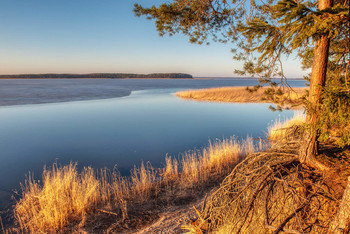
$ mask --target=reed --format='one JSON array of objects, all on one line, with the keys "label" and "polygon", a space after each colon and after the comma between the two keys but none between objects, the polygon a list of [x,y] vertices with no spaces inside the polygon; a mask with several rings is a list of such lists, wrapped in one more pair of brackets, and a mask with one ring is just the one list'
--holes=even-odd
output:
[{"label": "reed", "polygon": [[74,221],[83,220],[85,215],[98,204],[100,197],[99,189],[101,183],[97,180],[93,169],[89,167],[86,168],[78,175],[76,168],[77,163],[70,163],[69,165],[61,167],[54,163],[51,169],[44,168],[42,179],[42,187],[40,181],[35,181],[31,175],[22,187],[23,193],[23,198],[15,205],[15,214],[22,228],[33,233],[39,230],[42,232],[54,232]]},{"label": "reed", "polygon": [[148,161],[145,167],[143,161],[139,169],[135,165],[134,168],[131,172],[131,187],[130,189],[133,194],[135,198],[142,202],[150,198],[152,189],[156,189],[157,185],[156,181],[157,179],[157,174],[155,170]]},{"label": "reed", "polygon": [[179,174],[179,163],[177,159],[175,158],[173,158],[168,155],[166,155],[165,160],[165,166],[161,175],[162,177],[165,181],[174,180],[178,178]]},{"label": "reed", "polygon": [[[266,93],[268,88],[264,87],[257,90],[253,92],[249,92],[246,87],[222,87],[218,88],[214,88],[194,90],[181,91],[176,93],[177,96],[184,99],[192,99],[200,101],[223,102],[248,103],[274,103],[274,100],[270,99],[266,99]],[[292,106],[293,102],[301,105],[301,98],[305,95],[307,88],[293,88],[292,90],[288,89],[283,90],[285,93],[282,95],[276,95],[275,99],[277,98],[279,102],[286,106]]]},{"label": "reed", "polygon": [[[142,163],[140,167],[133,167],[130,177],[124,177],[116,170],[101,169],[97,174],[91,167],[85,167],[79,174],[76,162],[65,166],[53,165],[51,169],[44,168],[42,182],[36,181],[29,175],[28,179],[22,187],[23,197],[17,203],[15,207],[15,215],[23,231],[34,232],[58,232],[67,226],[75,223],[84,226],[88,217],[98,210],[120,215],[122,220],[128,219],[128,205],[139,204],[156,198],[161,190],[160,186],[165,186],[169,183],[176,184],[175,189],[194,188],[207,183],[215,178],[223,178],[244,156],[257,150],[251,138],[239,142],[234,138],[209,142],[209,146],[200,151],[191,151],[184,153],[179,160],[166,155],[164,168],[154,169],[150,163]],[[119,210],[116,214],[113,210]],[[110,211],[106,211],[107,206]],[[167,190],[166,186],[163,191]]]},{"label": "reed", "polygon": [[209,180],[209,178],[215,176],[219,177],[226,173],[230,170],[246,155],[252,153],[258,149],[254,146],[252,138],[248,138],[243,141],[237,141],[237,139],[233,137],[229,139],[217,140],[213,142],[209,142],[209,146],[205,148],[201,151],[197,151],[187,152],[183,155],[181,160],[180,167],[182,170],[178,179],[182,185],[204,183]]},{"label": "reed", "polygon": [[302,127],[305,123],[306,117],[304,113],[303,115],[303,112],[298,111],[294,113],[293,117],[283,120],[279,119],[275,121],[272,125],[268,126],[268,137],[271,142],[282,141],[282,142],[286,140],[290,134],[290,131],[294,131],[293,133],[295,137],[296,131],[295,133],[295,128]]}]

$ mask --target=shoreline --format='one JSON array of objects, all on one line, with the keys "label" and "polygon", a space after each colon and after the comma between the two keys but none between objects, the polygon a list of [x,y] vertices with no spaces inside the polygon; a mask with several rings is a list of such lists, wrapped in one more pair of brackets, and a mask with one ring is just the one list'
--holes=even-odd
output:
[{"label": "shoreline", "polygon": [[[165,166],[158,168],[154,168],[148,163],[135,166],[130,176],[121,176],[120,173],[104,169],[100,170],[87,167],[78,172],[76,163],[72,162],[64,167],[54,164],[50,167],[45,167],[43,173],[43,182],[35,181],[30,176],[21,190],[23,197],[18,200],[14,208],[15,218],[21,225],[14,226],[9,223],[6,228],[19,231],[44,232],[69,231],[85,231],[92,232],[98,227],[102,230],[108,229],[114,232],[158,230],[164,230],[163,220],[166,224],[169,231],[175,228],[180,230],[179,216],[184,218],[182,222],[189,216],[195,217],[195,212],[190,208],[194,205],[198,207],[206,198],[206,194],[217,187],[220,182],[247,155],[261,150],[263,145],[254,146],[252,138],[238,140],[233,137],[227,139],[217,140],[210,143],[200,151],[193,151],[185,153],[180,158],[165,156]],[[111,214],[115,219],[111,220]],[[99,220],[97,224],[94,220]],[[56,213],[52,213],[53,209]]]},{"label": "shoreline", "polygon": [[[283,123],[277,122],[269,130],[269,136],[274,135],[276,130],[284,130],[282,134],[278,133],[277,139],[272,145],[260,145],[256,149],[250,140],[238,142],[234,138],[221,140],[211,143],[199,153],[185,154],[182,159],[167,157],[165,166],[158,169],[153,167],[149,164],[134,168],[131,178],[121,177],[118,173],[114,174],[110,171],[103,170],[99,173],[88,167],[79,173],[76,169],[76,162],[65,166],[52,165],[52,169],[44,169],[43,176],[44,187],[39,182],[29,179],[24,188],[23,198],[19,199],[14,209],[19,225],[4,226],[9,233],[28,232],[94,232],[99,231],[131,233],[157,233],[164,232],[181,233],[185,230],[211,231],[215,229],[225,233],[234,227],[235,223],[228,221],[225,216],[236,203],[242,207],[261,213],[261,201],[269,202],[280,201],[279,197],[288,197],[288,189],[281,189],[276,187],[276,192],[266,194],[272,197],[267,200],[260,200],[266,198],[263,189],[270,188],[271,183],[264,182],[274,179],[276,186],[291,186],[283,179],[288,178],[295,182],[295,174],[302,172],[315,178],[315,172],[308,169],[304,170],[297,158],[298,146],[298,138],[287,139],[294,144],[282,144],[281,140],[286,138],[289,130],[285,126],[301,116],[295,116]],[[339,193],[332,192],[330,197],[337,195],[337,200],[326,198],[332,212],[322,208],[323,222],[328,225],[329,221],[333,217],[340,199]],[[257,204],[247,202],[245,195],[235,188],[242,188],[242,182],[247,183],[248,194],[254,194],[254,190],[264,195],[253,197]],[[325,182],[322,174],[318,174],[321,182],[335,191],[342,186],[331,181]],[[260,219],[260,215],[256,215],[251,230],[267,228],[259,225],[265,223]],[[286,202],[283,206],[287,214],[295,211],[294,206],[288,206]],[[252,164],[257,164],[252,175],[246,173],[250,168]],[[209,216],[215,221],[219,220],[221,224],[212,223],[204,218]],[[238,195],[233,197],[236,202],[231,202],[228,198],[232,200],[232,195],[228,196],[226,191]],[[301,178],[297,188],[304,188],[303,178]],[[292,201],[303,194],[295,193]],[[220,208],[219,212],[213,211],[211,207]],[[52,215],[53,212],[60,212],[61,216]],[[312,215],[318,215],[319,208]],[[263,185],[268,187],[258,190]],[[259,183],[261,186],[251,186]],[[318,196],[324,198],[321,192]],[[270,212],[277,212],[271,208]],[[300,169],[295,172],[293,168]],[[292,219],[291,224],[296,225]],[[83,201],[82,205],[77,200]]]}]

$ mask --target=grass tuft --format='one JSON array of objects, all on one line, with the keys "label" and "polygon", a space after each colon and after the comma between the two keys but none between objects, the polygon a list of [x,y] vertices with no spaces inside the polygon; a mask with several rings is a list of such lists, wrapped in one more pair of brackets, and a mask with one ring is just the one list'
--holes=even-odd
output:
[{"label": "grass tuft", "polygon": [[282,122],[280,118],[272,124],[273,125],[268,126],[268,139],[272,142],[276,142],[278,141],[285,142],[290,134],[295,136],[299,128],[303,127],[305,123],[306,119],[306,115],[301,112],[295,112],[292,118],[286,119]]},{"label": "grass tuft", "polygon": [[[257,150],[253,143],[252,137],[242,141],[237,141],[237,139],[233,137],[229,139],[217,140],[213,142],[209,142],[209,146],[200,151],[190,151],[183,154],[179,164],[176,159],[167,158],[164,173],[163,173],[168,179],[173,178],[177,178],[178,182],[183,186],[186,186],[201,183],[206,183],[213,175],[219,176],[226,173],[246,155],[252,153]],[[180,167],[180,174],[179,174],[178,169]]]},{"label": "grass tuft", "polygon": [[143,161],[139,169],[135,165],[134,168],[131,172],[131,187],[130,189],[136,199],[137,197],[141,202],[146,200],[150,197],[151,193],[151,189],[155,187],[156,185],[157,175],[155,170],[151,165],[150,163],[147,163],[145,167]]},{"label": "grass tuft", "polygon": [[22,228],[31,232],[35,232],[39,230],[43,232],[54,232],[65,226],[72,221],[81,220],[92,208],[96,206],[100,198],[99,193],[100,183],[97,179],[93,169],[89,167],[85,168],[79,175],[76,169],[76,163],[70,163],[69,165],[61,167],[54,164],[51,169],[44,168],[42,186],[30,176],[22,188],[23,192],[23,198],[15,205],[15,214]]}]

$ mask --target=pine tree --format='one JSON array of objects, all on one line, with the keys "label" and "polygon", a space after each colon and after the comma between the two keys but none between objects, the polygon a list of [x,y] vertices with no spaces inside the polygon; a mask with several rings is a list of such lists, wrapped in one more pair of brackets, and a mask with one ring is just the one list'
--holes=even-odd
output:
[{"label": "pine tree", "polygon": [[[319,143],[318,138],[319,134],[317,130],[317,125],[319,117],[321,102],[321,93],[325,86],[327,72],[328,56],[330,44],[330,38],[326,34],[322,34],[317,37],[315,43],[313,63],[312,68],[312,72],[310,80],[309,102],[310,102],[313,113],[312,115],[309,114],[307,119],[310,126],[310,130],[306,132],[305,137],[305,142],[301,148],[300,157],[301,162],[306,162],[312,165],[316,163],[319,168],[325,169],[325,167],[317,161],[315,156],[318,154],[318,145]],[[329,8],[333,7],[333,0],[319,0],[318,5],[319,11]]]},{"label": "pine tree", "polygon": [[[349,0],[321,0],[317,1],[307,0],[268,0],[264,2],[252,0],[249,3],[245,1],[207,0],[175,0],[170,3],[164,3],[157,7],[145,8],[135,3],[134,13],[138,16],[146,15],[150,19],[154,19],[160,35],[180,33],[189,36],[190,42],[200,44],[211,41],[228,42],[235,44],[234,59],[244,61],[244,68],[235,72],[239,74],[257,76],[264,82],[276,85],[270,78],[275,77],[280,77],[283,84],[288,86],[283,72],[282,55],[288,55],[297,52],[306,68],[312,64],[312,70],[310,80],[310,88],[307,109],[309,127],[305,135],[303,145],[300,152],[300,161],[322,168],[325,166],[317,162],[318,144],[321,135],[325,136],[320,126],[327,116],[331,110],[323,107],[322,100],[332,103],[331,95],[325,96],[326,83],[331,84],[330,88],[334,87],[334,82],[329,82],[334,78],[328,74],[335,73],[335,69],[340,69],[337,73],[338,80],[342,80],[346,88],[349,83],[349,64],[350,60],[349,39]],[[349,88],[343,90],[344,104],[338,105],[338,109],[345,106],[349,109]],[[344,132],[343,143],[350,145],[350,130]],[[346,119],[350,114],[337,111]],[[338,51],[335,56],[329,53],[330,47],[332,51]],[[331,62],[331,72],[326,67]],[[310,57],[314,61],[310,63]],[[350,123],[349,117],[346,122]]]}]

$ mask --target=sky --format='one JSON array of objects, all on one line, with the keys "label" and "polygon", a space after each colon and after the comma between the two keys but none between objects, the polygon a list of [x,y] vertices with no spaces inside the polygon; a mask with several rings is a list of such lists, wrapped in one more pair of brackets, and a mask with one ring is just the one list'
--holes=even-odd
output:
[{"label": "sky", "polygon": [[[196,77],[234,77],[233,69],[239,69],[242,65],[231,59],[233,55],[230,51],[232,44],[212,43],[208,46],[189,43],[188,38],[182,35],[166,36],[160,37],[153,22],[144,17],[138,18],[133,13],[133,4],[137,2],[144,6],[149,6],[163,2],[163,0],[35,0],[0,0],[0,74],[47,73],[150,73],[175,72],[188,73]],[[285,62],[285,75],[289,78],[300,78],[307,73],[301,70],[300,62],[296,58],[290,57]]]}]

